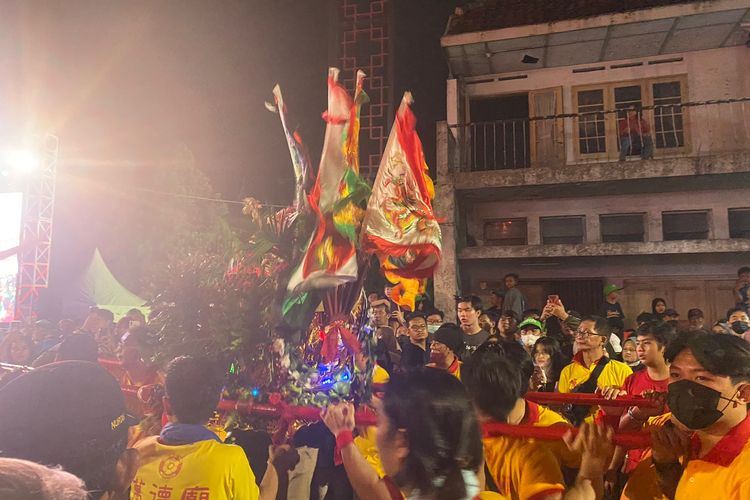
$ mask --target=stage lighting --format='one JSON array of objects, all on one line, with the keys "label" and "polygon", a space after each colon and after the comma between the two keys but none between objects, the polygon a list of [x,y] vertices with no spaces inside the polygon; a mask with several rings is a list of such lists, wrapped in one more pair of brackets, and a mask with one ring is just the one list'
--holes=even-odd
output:
[{"label": "stage lighting", "polygon": [[34,152],[27,150],[14,150],[6,153],[5,158],[6,165],[19,174],[24,174],[32,172],[38,168],[40,164],[40,159]]}]

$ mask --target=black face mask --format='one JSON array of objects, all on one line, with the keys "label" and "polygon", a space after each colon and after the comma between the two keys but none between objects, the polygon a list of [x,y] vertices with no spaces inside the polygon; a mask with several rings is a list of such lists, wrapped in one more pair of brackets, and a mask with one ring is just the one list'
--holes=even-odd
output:
[{"label": "black face mask", "polygon": [[724,409],[734,400],[723,397],[720,392],[705,386],[689,380],[682,380],[668,385],[667,401],[669,408],[676,418],[689,429],[694,430],[704,429],[712,425],[723,416],[723,410],[716,409],[721,399],[728,401]]},{"label": "black face mask", "polygon": [[750,325],[745,321],[738,320],[731,323],[731,327],[733,331],[734,332],[739,335],[741,335],[748,331],[749,328],[750,330]]}]

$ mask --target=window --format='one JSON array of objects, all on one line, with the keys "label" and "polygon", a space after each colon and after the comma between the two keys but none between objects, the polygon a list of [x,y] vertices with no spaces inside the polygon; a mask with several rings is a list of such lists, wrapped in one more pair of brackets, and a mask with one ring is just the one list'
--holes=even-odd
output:
[{"label": "window", "polygon": [[663,236],[665,241],[682,240],[704,240],[709,238],[709,211],[683,211],[681,212],[666,212],[662,213]]},{"label": "window", "polygon": [[684,141],[683,118],[681,104],[681,89],[680,82],[653,83],[654,126],[655,142],[656,148],[675,148],[684,146]]},{"label": "window", "polygon": [[729,226],[730,238],[750,238],[750,208],[737,208],[733,209],[729,209],[728,213],[729,219]]},{"label": "window", "polygon": [[587,90],[578,92],[578,105],[579,121],[578,125],[579,143],[579,149],[582,154],[589,154],[606,152],[605,116],[603,112],[605,108],[604,97],[604,91],[600,89],[596,90]]},{"label": "window", "polygon": [[[588,158],[616,158],[620,148],[619,129],[625,120],[628,108],[642,109],[640,116],[645,122],[643,134],[650,136],[653,148],[656,153],[684,148],[686,144],[685,129],[685,111],[682,105],[685,94],[683,78],[675,77],[667,80],[663,79],[601,85],[596,88],[586,87],[574,90],[578,116],[578,154]],[[638,155],[642,146],[638,146],[629,155]]]},{"label": "window", "polygon": [[644,242],[644,214],[624,214],[600,215],[600,229],[602,242],[608,243],[611,242]]},{"label": "window", "polygon": [[584,240],[584,223],[585,219],[584,216],[568,216],[564,217],[546,217],[540,218],[541,239],[543,244],[581,244]]},{"label": "window", "polygon": [[485,220],[484,225],[484,241],[486,245],[527,245],[527,222],[526,218],[513,218],[511,219],[499,219]]}]

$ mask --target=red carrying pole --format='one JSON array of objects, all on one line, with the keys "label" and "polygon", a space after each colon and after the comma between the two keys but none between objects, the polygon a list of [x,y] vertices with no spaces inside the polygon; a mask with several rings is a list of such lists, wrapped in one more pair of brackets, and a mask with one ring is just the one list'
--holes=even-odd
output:
[{"label": "red carrying pole", "polygon": [[[320,420],[321,408],[305,406],[255,404],[251,402],[243,401],[221,400],[218,406],[218,410],[229,411],[238,411],[243,413],[280,418],[286,422],[296,419],[312,421]],[[538,427],[530,425],[516,425],[504,423],[489,423],[482,426],[483,437],[505,436],[529,439],[551,440],[556,441],[561,440],[568,431],[572,431],[575,435],[579,429],[566,426]],[[642,432],[624,432],[615,434],[613,440],[615,444],[626,449],[645,448],[650,446],[650,434]],[[360,409],[355,412],[355,422],[361,426],[370,426],[376,424],[376,415],[370,410]]]},{"label": "red carrying pole", "polygon": [[[561,440],[567,432],[572,431],[574,435],[578,432],[577,428],[564,426],[540,427],[529,425],[516,425],[504,423],[489,423],[482,426],[483,437],[491,437],[504,436],[545,440]],[[651,446],[650,434],[643,432],[623,432],[614,434],[613,443],[626,449],[637,449],[649,447]]]},{"label": "red carrying pole", "polygon": [[595,394],[577,393],[528,392],[525,397],[528,401],[532,401],[537,403],[558,405],[567,404],[572,404],[586,406],[592,406],[596,405],[614,407],[630,407],[634,406],[646,408],[655,408],[660,405],[657,401],[647,398],[635,396],[626,396],[611,400],[607,399]]}]

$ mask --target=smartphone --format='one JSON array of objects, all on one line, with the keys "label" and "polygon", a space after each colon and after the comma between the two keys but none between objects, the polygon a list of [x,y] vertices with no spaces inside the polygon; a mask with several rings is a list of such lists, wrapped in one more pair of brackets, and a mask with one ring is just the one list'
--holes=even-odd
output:
[{"label": "smartphone", "polygon": [[548,301],[551,303],[555,304],[559,304],[559,302],[560,300],[558,295],[548,295]]}]

